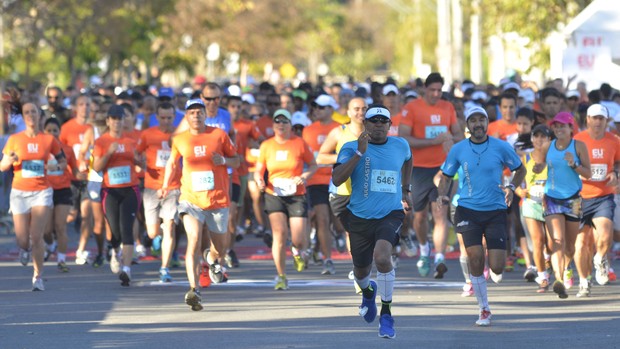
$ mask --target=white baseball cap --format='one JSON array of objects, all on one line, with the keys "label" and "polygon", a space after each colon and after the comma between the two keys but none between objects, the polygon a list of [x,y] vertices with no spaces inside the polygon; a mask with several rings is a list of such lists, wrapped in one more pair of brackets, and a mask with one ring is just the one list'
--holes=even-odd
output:
[{"label": "white baseball cap", "polygon": [[580,91],[574,90],[569,90],[568,92],[567,90],[566,97],[567,99],[573,97],[575,97],[580,98],[581,96],[579,92]]},{"label": "white baseball cap", "polygon": [[481,107],[477,106],[465,110],[465,117],[466,121],[472,116],[476,114],[481,114],[485,116],[488,120],[488,115],[485,109]]},{"label": "white baseball cap", "polygon": [[398,87],[393,84],[388,84],[383,87],[382,92],[383,95],[387,95],[390,93],[395,93],[397,96],[399,93]]},{"label": "white baseball cap", "polygon": [[325,106],[329,106],[336,110],[340,107],[339,106],[334,99],[334,98],[329,95],[325,94],[322,94],[317,97],[314,101],[315,104],[325,107]]},{"label": "white baseball cap", "polygon": [[608,118],[610,117],[608,108],[600,104],[592,104],[587,110],[587,116],[605,116],[603,117]]}]

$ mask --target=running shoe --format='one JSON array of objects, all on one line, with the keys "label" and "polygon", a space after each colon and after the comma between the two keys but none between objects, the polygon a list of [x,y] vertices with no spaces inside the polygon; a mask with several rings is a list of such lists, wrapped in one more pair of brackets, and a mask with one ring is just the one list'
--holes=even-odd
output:
[{"label": "running shoe", "polygon": [[405,255],[409,257],[413,257],[417,255],[418,254],[418,250],[416,246],[409,235],[405,235],[407,236],[401,236],[400,239],[400,243],[403,248]]},{"label": "running shoe", "polygon": [[123,270],[119,275],[119,279],[121,280],[121,286],[126,287],[128,287],[131,279],[130,270],[126,270],[128,271]]},{"label": "running shoe", "polygon": [[163,236],[159,235],[152,240],[152,244],[151,249],[152,247],[152,253],[153,251],[162,253],[161,252],[162,237]]},{"label": "running shoe", "polygon": [[531,267],[527,269],[524,274],[523,277],[527,282],[534,282],[537,276],[537,272],[536,268],[532,267]]},{"label": "running shoe", "polygon": [[267,247],[272,248],[273,241],[273,237],[271,233],[272,232],[268,232],[266,230],[262,236],[263,241],[266,245]]},{"label": "running shoe", "polygon": [[39,277],[37,278],[33,278],[32,287],[32,291],[44,291],[45,289],[43,281],[43,279]]},{"label": "running shoe", "polygon": [[514,257],[510,256],[509,255],[506,259],[504,271],[508,272],[512,272],[514,269]]},{"label": "running shoe", "polygon": [[393,317],[389,314],[384,314],[380,316],[379,332],[378,336],[382,338],[392,339],[395,338],[394,321]]},{"label": "running shoe", "polygon": [[113,250],[110,261],[110,271],[111,269],[112,273],[117,274],[119,273],[121,268],[121,264],[119,260],[120,256]]},{"label": "running shoe", "polygon": [[98,254],[93,262],[93,267],[95,267],[97,268],[103,265],[104,265],[104,257],[102,254]]},{"label": "running shoe", "polygon": [[537,293],[544,293],[548,292],[549,288],[549,280],[545,278],[541,278],[537,277],[535,280],[536,282],[539,286],[537,290]]},{"label": "running shoe", "polygon": [[580,283],[578,292],[576,295],[577,298],[585,298],[590,296],[590,287],[589,283],[585,284],[585,285]]},{"label": "running shoe", "polygon": [[327,260],[321,273],[323,275],[334,275],[336,272],[334,264],[332,260]]},{"label": "running shoe", "polygon": [[224,283],[228,281],[228,280],[225,268],[223,268],[217,261],[210,265],[209,266],[209,276],[211,280],[211,282],[215,284]]},{"label": "running shoe", "polygon": [[77,252],[76,250],[76,256],[75,263],[78,265],[84,265],[89,263],[90,253],[90,252],[85,250],[83,251],[78,250]]},{"label": "running shoe", "polygon": [[494,283],[498,284],[498,283],[502,282],[503,278],[503,274],[495,274],[492,269],[489,269],[489,273],[490,277]]},{"label": "running shoe", "polygon": [[160,268],[159,273],[160,278],[160,282],[164,283],[168,283],[172,282],[172,278],[169,272],[169,269],[164,267],[162,268]]},{"label": "running shoe", "polygon": [[144,245],[137,245],[135,248],[135,253],[138,260],[143,259],[145,256],[146,258],[146,249]]},{"label": "running shoe", "polygon": [[474,295],[474,293],[473,286],[471,282],[466,282],[462,289],[464,291],[461,293],[461,297],[469,297]]},{"label": "running shoe", "polygon": [[393,253],[391,256],[391,262],[394,269],[397,269],[399,265],[399,253]]},{"label": "running shoe", "polygon": [[185,303],[190,306],[192,311],[199,311],[203,309],[203,307],[201,303],[201,298],[200,291],[194,288],[195,289],[190,289],[185,295]]},{"label": "running shoe", "polygon": [[598,264],[595,260],[595,278],[598,284],[601,285],[605,285],[609,283],[609,265],[607,259],[608,258],[603,258]]},{"label": "running shoe", "polygon": [[437,279],[442,279],[444,275],[448,270],[448,269],[444,262],[444,259],[439,259],[435,264],[435,269],[434,278]]},{"label": "running shoe", "polygon": [[30,251],[20,249],[19,255],[19,259],[20,263],[24,266],[27,266],[30,260],[31,256],[31,255]]},{"label": "running shoe", "polygon": [[58,262],[57,267],[59,271],[65,273],[69,272],[69,270],[68,266],[67,266],[65,261],[60,261],[62,262]]},{"label": "running shoe", "polygon": [[564,272],[564,285],[567,291],[568,290],[574,285],[573,276],[573,270],[571,269],[566,269]]},{"label": "running shoe", "polygon": [[377,315],[377,307],[376,302],[377,286],[376,282],[371,280],[370,285],[373,293],[371,298],[365,298],[362,293],[362,302],[359,308],[359,315],[362,316],[367,323],[372,323],[375,319]]},{"label": "running shoe", "polygon": [[609,267],[608,270],[608,277],[610,282],[612,282],[616,281],[617,278],[615,273],[612,267]]},{"label": "running shoe", "polygon": [[424,277],[428,276],[430,272],[430,261],[428,256],[421,256],[417,263],[417,267],[420,275]]},{"label": "running shoe", "polygon": [[476,322],[476,325],[484,327],[492,325],[491,324],[491,319],[492,315],[490,311],[490,310],[485,309],[481,309],[479,314],[479,318]]},{"label": "running shoe", "polygon": [[321,252],[319,251],[311,251],[312,258],[315,265],[323,265],[324,263],[323,257]]},{"label": "running shoe", "polygon": [[179,268],[181,265],[179,258],[178,252],[174,251],[170,262],[170,266],[173,268]]},{"label": "running shoe", "polygon": [[46,262],[48,261],[50,256],[56,252],[57,247],[57,243],[55,240],[52,244],[48,245],[46,243],[46,248],[44,254],[44,261]]},{"label": "running shoe", "polygon": [[338,234],[335,238],[336,248],[338,252],[343,253],[345,252],[347,247],[346,244],[346,237],[344,233],[340,234]]},{"label": "running shoe", "polygon": [[202,288],[206,288],[210,286],[211,284],[211,279],[209,273],[209,265],[206,263],[202,263],[201,266],[201,272],[199,276],[199,283]]},{"label": "running shoe", "polygon": [[354,280],[355,276],[354,277],[354,272],[355,271],[351,270],[348,275],[348,279],[353,280]]},{"label": "running shoe", "polygon": [[287,290],[288,288],[288,281],[285,275],[280,275],[276,277],[275,281],[275,285],[274,289],[277,290]]},{"label": "running shoe", "polygon": [[236,255],[235,251],[231,249],[227,254],[225,257],[225,261],[228,267],[231,268],[238,268],[240,265],[238,257]]},{"label": "running shoe", "polygon": [[302,272],[306,267],[306,263],[304,259],[301,255],[295,255],[294,258],[294,262],[295,268],[297,272]]},{"label": "running shoe", "polygon": [[566,291],[566,288],[563,282],[556,280],[553,285],[553,291],[557,294],[560,299],[564,299],[568,298],[568,295]]},{"label": "running shoe", "polygon": [[266,228],[261,225],[257,225],[253,230],[253,233],[256,237],[261,238],[264,236]]}]

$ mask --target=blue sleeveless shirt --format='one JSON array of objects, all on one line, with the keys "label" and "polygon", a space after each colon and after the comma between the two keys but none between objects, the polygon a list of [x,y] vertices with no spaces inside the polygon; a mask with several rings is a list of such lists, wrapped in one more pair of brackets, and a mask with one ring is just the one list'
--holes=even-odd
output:
[{"label": "blue sleeveless shirt", "polygon": [[558,150],[556,147],[556,140],[552,140],[546,156],[547,170],[548,175],[545,187],[545,194],[556,199],[567,199],[573,197],[581,191],[582,186],[582,182],[576,171],[569,166],[564,158],[566,152],[572,153],[576,165],[580,165],[579,156],[578,158],[574,139],[571,141],[565,150]]}]

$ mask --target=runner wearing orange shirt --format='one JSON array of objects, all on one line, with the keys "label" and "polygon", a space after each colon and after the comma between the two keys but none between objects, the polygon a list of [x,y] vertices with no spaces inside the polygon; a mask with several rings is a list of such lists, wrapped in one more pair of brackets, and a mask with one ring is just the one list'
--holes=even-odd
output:
[{"label": "runner wearing orange shirt", "polygon": [[388,132],[388,136],[398,136],[398,132],[400,121],[402,117],[401,113],[402,105],[401,99],[398,87],[393,84],[387,84],[382,87],[381,103],[388,108],[392,116],[391,119],[392,123]]},{"label": "runner wearing orange shirt", "polygon": [[143,201],[146,227],[149,238],[153,239],[153,247],[159,246],[161,250],[161,265],[159,271],[160,282],[171,282],[172,278],[168,269],[175,242],[175,219],[177,215],[177,205],[180,194],[180,170],[173,174],[168,186],[168,194],[164,199],[161,192],[166,164],[171,152],[170,147],[171,136],[174,129],[173,123],[175,116],[175,107],[169,102],[163,102],[156,107],[156,117],[159,125],[147,129],[141,132],[140,139],[137,149],[138,153],[145,155],[146,161]]},{"label": "runner wearing orange shirt", "polygon": [[[308,179],[307,185],[308,197],[312,211],[310,215],[315,224],[319,247],[325,260],[318,258],[314,259],[323,263],[324,267],[321,273],[323,275],[331,275],[335,274],[335,268],[331,256],[333,240],[332,234],[330,228],[332,215],[329,205],[329,186],[331,179],[331,165],[324,165],[319,167],[312,177]],[[321,147],[331,130],[339,126],[338,123],[332,120],[332,112],[327,108],[313,108],[313,113],[315,122],[310,125],[303,128],[302,138],[313,152],[315,161]]]},{"label": "runner wearing orange shirt", "polygon": [[[78,172],[77,164],[72,149],[68,146],[61,143],[61,147],[66,157],[67,166],[64,171],[57,171],[49,170],[55,168],[58,162],[52,155],[48,160],[47,165],[48,171],[46,173],[53,189],[53,212],[47,225],[44,237],[47,245],[45,261],[51,253],[57,252],[57,266],[59,271],[64,272],[70,271],[66,264],[66,258],[68,238],[67,233],[67,224],[66,220],[73,203],[71,188],[71,181],[74,172]],[[57,138],[60,132],[60,124],[57,118],[49,118],[44,125],[44,132]]]},{"label": "runner wearing orange shirt", "polygon": [[186,118],[189,130],[173,137],[170,157],[166,165],[164,179],[162,186],[162,196],[165,197],[170,187],[172,175],[179,166],[179,159],[183,158],[181,182],[181,192],[179,200],[178,211],[184,225],[187,235],[186,268],[190,289],[185,295],[185,302],[195,311],[202,310],[199,280],[200,255],[203,249],[201,245],[203,234],[210,234],[211,248],[206,257],[212,282],[217,283],[227,281],[225,270],[219,263],[220,258],[225,256],[229,236],[227,232],[230,183],[226,167],[239,167],[239,158],[232,142],[224,130],[205,125],[205,104],[199,99],[190,99],[186,104]]},{"label": "runner wearing orange shirt", "polygon": [[440,73],[430,73],[425,82],[425,92],[423,98],[414,100],[405,105],[402,111],[402,117],[399,129],[399,136],[404,138],[410,145],[414,162],[412,173],[414,215],[413,226],[420,245],[420,258],[417,264],[420,275],[427,276],[430,271],[430,245],[428,241],[428,208],[430,204],[434,224],[433,239],[436,252],[435,257],[435,278],[442,278],[447,269],[444,260],[447,236],[447,204],[439,208],[436,203],[437,195],[437,188],[432,180],[439,170],[453,144],[464,137],[457,121],[455,109],[452,104],[441,99],[444,80]]},{"label": "runner wearing orange shirt", "polygon": [[[608,109],[600,104],[594,104],[587,109],[587,129],[575,135],[574,139],[584,142],[588,150],[592,175],[589,179],[582,178],[583,186],[581,192],[582,200],[582,227],[577,236],[575,250],[575,261],[580,279],[580,285],[577,297],[589,297],[591,286],[588,280],[592,269],[592,260],[596,269],[595,278],[599,285],[606,285],[609,281],[609,269],[610,263],[606,257],[613,243],[613,220],[615,207],[614,196],[618,180],[618,172],[620,168],[620,138],[611,133],[606,131],[610,117]],[[592,251],[597,251],[593,258]],[[592,247],[592,241],[596,243]]]},{"label": "runner wearing orange shirt", "polygon": [[490,123],[488,127],[488,134],[493,137],[506,141],[512,146],[516,141],[518,134],[516,119],[515,117],[516,113],[517,98],[514,94],[508,93],[503,93],[499,98],[499,106],[502,117],[503,118]]},{"label": "runner wearing orange shirt", "polygon": [[[122,286],[128,286],[131,279],[131,267],[134,248],[133,226],[140,203],[139,182],[134,168],[137,164],[136,141],[123,135],[123,125],[126,112],[122,106],[115,105],[110,107],[107,114],[107,120],[109,131],[97,139],[94,144],[93,157],[94,155],[93,170],[103,173],[103,178],[101,194],[105,217],[109,225],[112,237],[111,242],[113,251],[110,262],[110,268],[113,273],[118,274]],[[122,261],[118,261],[121,256],[121,242],[122,244]]]},{"label": "runner wearing orange shirt", "polygon": [[[308,217],[305,184],[318,168],[312,152],[303,139],[292,134],[291,115],[286,109],[278,109],[273,116],[273,127],[275,135],[261,144],[259,157],[254,175],[254,179],[260,190],[265,192],[265,209],[268,214],[273,234],[272,254],[278,275],[276,279],[275,290],[286,290],[288,286],[285,270],[286,254],[286,243],[289,232],[289,225],[296,271],[301,272],[306,268],[306,259],[305,252],[308,246],[306,231]],[[266,184],[264,176],[268,170],[268,178]],[[304,164],[308,165],[304,172]]]},{"label": "runner wearing orange shirt", "polygon": [[[43,271],[44,248],[43,233],[52,211],[53,199],[53,190],[44,171],[64,171],[66,164],[66,159],[60,144],[53,136],[44,134],[39,131],[39,125],[41,116],[38,107],[31,103],[25,103],[22,108],[22,114],[26,127],[24,131],[10,136],[3,150],[4,155],[0,163],[0,171],[6,171],[13,170],[14,174],[10,196],[10,204],[17,243],[20,248],[20,262],[25,266],[29,263],[31,250],[32,254],[34,271],[32,281],[32,291],[41,291],[45,290],[42,277]],[[57,161],[57,165],[46,166],[46,162],[52,155]]]},{"label": "runner wearing orange shirt", "polygon": [[[87,189],[87,181],[74,178],[71,187],[73,194],[73,209],[75,213],[70,215],[76,216],[78,208],[81,216],[80,233],[80,238],[76,254],[76,264],[81,265],[90,263],[90,253],[86,249],[87,242],[93,227],[91,218],[92,214],[90,202]],[[74,107],[75,113],[75,117],[62,125],[59,138],[60,142],[67,145],[72,148],[76,159],[80,160],[79,154],[86,131],[92,129],[92,125],[88,124],[87,119],[90,114],[91,98],[85,95],[82,95],[76,98]]]}]

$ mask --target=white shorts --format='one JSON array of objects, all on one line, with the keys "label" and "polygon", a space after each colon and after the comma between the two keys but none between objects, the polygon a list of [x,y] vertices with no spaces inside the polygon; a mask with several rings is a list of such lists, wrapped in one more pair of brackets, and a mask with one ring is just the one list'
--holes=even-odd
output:
[{"label": "white shorts", "polygon": [[42,206],[53,207],[53,189],[50,187],[46,189],[38,191],[23,191],[12,188],[10,195],[10,210],[12,214],[27,214],[31,212],[32,207]]},{"label": "white shorts", "polygon": [[179,215],[188,214],[198,220],[202,224],[206,223],[210,232],[221,234],[227,233],[229,212],[229,208],[225,208],[210,210],[204,210],[186,201],[179,202],[178,211]]},{"label": "white shorts", "polygon": [[180,190],[178,189],[170,190],[164,199],[159,199],[157,195],[157,190],[146,188],[145,187],[143,195],[143,201],[145,217],[145,224],[150,225],[159,224],[159,220],[160,218],[165,221],[175,219],[177,213],[178,199],[180,195]]},{"label": "white shorts", "polygon": [[615,194],[614,197],[614,201],[616,205],[615,207],[613,221],[613,225],[614,231],[620,231],[620,194]]}]

